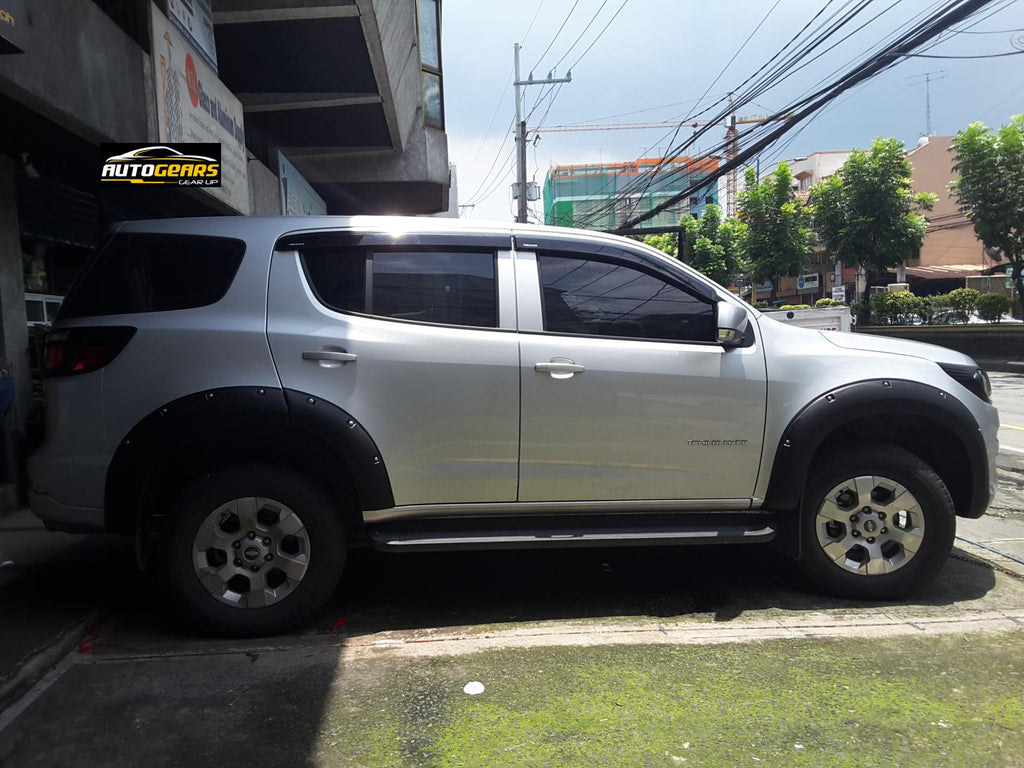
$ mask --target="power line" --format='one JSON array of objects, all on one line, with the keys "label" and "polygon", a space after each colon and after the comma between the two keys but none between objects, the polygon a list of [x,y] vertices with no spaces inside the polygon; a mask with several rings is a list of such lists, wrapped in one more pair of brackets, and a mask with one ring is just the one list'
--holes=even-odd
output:
[{"label": "power line", "polygon": [[552,70],[557,70],[557,68],[569,55],[592,25],[609,0],[603,0],[601,4],[590,20],[574,41],[557,62],[553,65]]},{"label": "power line", "polygon": [[[807,30],[813,26],[836,0],[829,0],[797,33],[757,70],[743,81],[737,90],[743,89],[763,72],[770,70],[761,80],[762,87],[759,91],[753,86],[738,99],[737,107],[758,96],[767,89],[773,80],[779,80],[779,74],[820,43],[811,38],[800,47],[794,49],[785,59],[779,60]],[[679,156],[686,147],[691,146],[709,130],[717,122],[724,119],[729,114],[729,110],[722,110],[707,122],[706,127],[702,128],[691,135],[690,139],[666,154],[656,173],[669,162]],[[816,35],[855,1],[848,0],[841,7],[822,21],[810,34]],[[591,221],[615,208],[617,201],[613,199],[610,203],[591,213]],[[688,115],[687,119],[703,116],[722,103],[726,99],[719,99],[697,113]],[[862,11],[871,0],[861,0],[860,5],[848,12],[842,21],[844,23]],[[627,185],[620,196],[632,194],[645,179]],[[725,147],[724,143],[710,150],[709,154],[719,154]],[[673,135],[672,142],[678,134],[678,128]],[[669,176],[676,171],[669,170]]]},{"label": "power line", "polygon": [[490,182],[490,178],[496,167],[500,158],[503,150],[507,143],[514,125],[514,118],[513,118],[503,140],[496,153],[490,167],[484,176],[484,180],[478,185],[477,189],[473,194],[468,197],[467,204],[477,202],[474,198],[483,187],[487,186]]},{"label": "power line", "polygon": [[[894,66],[908,57],[913,50],[919,48],[955,24],[962,22],[990,4],[994,0],[965,0],[947,5],[945,10],[937,12],[894,41],[878,54],[873,54],[837,81],[795,102],[787,111],[796,113],[788,120],[719,168],[716,175],[721,175],[742,164],[792,129],[800,122],[852,87]],[[651,218],[694,191],[698,185],[690,186],[649,211],[623,223],[619,229],[627,229]]]},{"label": "power line", "polygon": [[[469,171],[474,167],[479,156],[488,139],[495,120],[499,112],[510,85],[514,76],[514,71],[510,71],[509,75],[503,88],[482,139],[473,158],[465,172],[468,176]],[[521,41],[525,43],[531,32],[542,8],[544,4],[545,0],[540,0],[533,17]],[[500,149],[498,153],[500,156]]]},{"label": "power line", "polygon": [[[849,0],[821,22],[810,34],[818,35],[803,42],[773,67],[771,62],[777,60],[794,42],[820,18],[828,6],[820,11],[770,60],[763,65],[757,72],[746,79],[742,87],[752,82],[759,73],[769,70],[761,79],[742,92],[738,100],[741,104],[757,97],[760,93],[790,77],[795,63],[806,59],[808,52],[812,51],[847,24],[867,7],[871,0],[861,0],[856,6],[849,10],[853,0]],[[710,128],[714,121],[710,121],[708,127],[694,133],[689,140],[675,147],[666,157],[666,161],[676,158]],[[712,176],[717,177],[742,163],[728,163]],[[687,193],[695,192],[706,186],[708,182],[701,182],[689,186]],[[761,125],[744,132],[742,137],[749,138],[765,126]],[[613,199],[604,208],[594,212],[597,217],[617,204]],[[726,142],[708,151],[712,154],[718,154],[725,148]],[[791,111],[807,102],[806,99],[779,113]],[[637,185],[632,185],[622,194],[629,194],[638,189]],[[723,119],[727,112],[722,110],[714,120]],[[891,5],[873,18],[878,18],[894,6]],[[674,204],[683,194],[665,204]],[[830,27],[825,27],[838,18],[837,22]],[[664,205],[657,210],[664,210]],[[671,175],[675,169],[666,174]],[[824,29],[824,34],[818,34]]]},{"label": "power line", "polygon": [[[772,67],[772,62],[778,60],[806,30],[810,29],[833,2],[831,1],[817,14],[767,62],[741,84],[740,89],[753,82],[738,98],[738,104],[749,102],[770,88],[779,84],[810,63],[808,55],[850,22],[870,4],[873,0],[859,0],[856,6],[848,10],[855,0],[849,0],[817,25],[810,33],[819,37],[808,38]],[[897,32],[906,29],[920,29],[919,19],[934,17],[936,9],[943,8],[946,4],[940,1],[913,16],[901,25],[882,42],[876,46],[875,56],[898,39]],[[695,143],[717,120],[724,119],[728,112],[722,111],[704,128],[696,132],[686,141],[672,149],[666,156],[666,161],[676,158]],[[814,85],[815,89],[853,63],[854,59]],[[602,215],[616,206],[617,201],[613,200],[608,204],[594,212],[594,217]],[[869,24],[887,13],[898,4],[897,0],[870,19]],[[746,140],[765,126],[761,125],[744,132],[741,136]],[[709,150],[708,154],[720,154],[728,145],[728,141]],[[848,35],[813,58],[816,60],[852,35]],[[632,194],[638,187],[638,182],[626,187],[621,196]],[[691,185],[691,191],[696,192],[704,187],[703,183],[699,185]],[[776,117],[792,110],[796,106],[777,112]],[[754,79],[764,70],[769,70],[759,81]],[[838,19],[831,27],[825,26]],[[715,178],[723,174],[720,169]],[[675,173],[673,168],[666,175]],[[800,66],[793,66],[798,62],[803,62]]]},{"label": "power line", "polygon": [[569,12],[556,33],[534,66],[528,71],[532,72],[538,68],[547,54],[555,43],[571,17],[580,0],[575,0]]},{"label": "power line", "polygon": [[947,59],[985,59],[998,58],[1024,54],[1024,50],[1013,51],[995,54],[979,55],[939,55],[917,54],[909,54],[907,58]]},{"label": "power line", "polygon": [[608,22],[602,29],[591,43],[569,68],[569,71],[576,67],[602,37],[607,30],[624,8],[629,1],[630,0],[624,0]]}]

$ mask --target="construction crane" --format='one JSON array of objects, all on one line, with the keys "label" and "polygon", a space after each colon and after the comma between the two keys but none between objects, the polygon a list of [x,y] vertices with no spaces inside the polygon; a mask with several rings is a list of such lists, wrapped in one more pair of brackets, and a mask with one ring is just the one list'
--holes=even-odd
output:
[{"label": "construction crane", "polygon": [[[663,122],[559,125],[553,126],[540,126],[528,129],[532,132],[572,132],[613,130],[672,129],[684,127],[697,128],[715,124],[719,121],[699,122]],[[726,132],[726,161],[733,160],[739,153],[739,133],[737,126],[743,124],[758,124],[789,119],[793,115],[748,115],[739,117],[731,113],[725,122]],[[736,213],[738,179],[736,168],[729,172],[726,181],[726,217],[734,217]],[[730,112],[732,104],[732,94],[730,94]]]}]

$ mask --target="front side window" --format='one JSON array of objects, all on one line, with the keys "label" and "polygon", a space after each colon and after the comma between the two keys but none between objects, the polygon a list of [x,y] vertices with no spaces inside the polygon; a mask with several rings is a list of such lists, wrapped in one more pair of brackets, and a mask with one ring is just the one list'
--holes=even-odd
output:
[{"label": "front side window", "polygon": [[335,311],[353,312],[400,320],[461,326],[492,328],[497,327],[497,284],[494,252],[434,249],[428,250],[375,250],[368,247],[316,249],[303,253],[302,258],[307,277],[320,301]]},{"label": "front side window", "polygon": [[539,252],[538,259],[543,297],[544,329],[549,332],[579,335],[657,340],[714,342],[714,308],[712,304],[649,272],[621,262],[592,259],[584,255],[563,255],[556,252]]}]

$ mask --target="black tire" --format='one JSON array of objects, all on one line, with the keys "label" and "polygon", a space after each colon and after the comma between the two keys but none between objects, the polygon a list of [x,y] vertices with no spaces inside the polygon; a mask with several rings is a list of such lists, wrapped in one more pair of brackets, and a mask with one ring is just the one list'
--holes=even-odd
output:
[{"label": "black tire", "polygon": [[[226,468],[204,476],[182,494],[173,510],[163,552],[163,577],[170,596],[190,624],[208,632],[236,636],[254,636],[278,633],[312,617],[327,601],[337,586],[344,564],[346,551],[344,531],[337,508],[320,488],[308,478],[291,470],[272,466],[245,466]],[[214,560],[207,549],[195,555],[198,533],[211,514],[230,502],[250,498],[273,501],[275,509],[286,508],[298,518],[303,527],[299,537],[286,534],[284,545],[269,536],[251,543],[261,550],[249,563],[241,559],[239,552],[250,551],[245,530],[238,529],[237,538],[245,545],[231,553],[227,546],[217,548]],[[284,575],[283,571],[270,571],[283,561],[282,546],[302,547],[297,556],[305,561],[305,571],[300,577],[266,593],[258,591],[269,604],[259,607],[231,604],[214,595],[200,580],[193,558],[206,558],[205,564],[220,567],[221,551],[229,553],[223,567],[243,564],[243,570],[261,567],[264,586]],[[217,533],[235,539],[235,533]],[[274,550],[279,556],[274,563]]]},{"label": "black tire", "polygon": [[[932,579],[948,560],[955,536],[955,508],[947,488],[931,467],[915,455],[896,446],[881,444],[864,446],[833,455],[813,470],[805,493],[800,516],[801,549],[800,566],[811,582],[824,592],[857,599],[884,600],[898,598],[918,589]],[[881,485],[877,494],[882,503],[866,502],[855,493],[855,507],[846,508],[852,497],[836,496],[842,503],[834,507],[850,517],[849,522],[837,525],[819,514],[835,489],[849,480],[867,476],[895,481],[915,498],[917,512],[900,513],[901,503],[886,499],[885,490]],[[903,538],[917,548],[909,556],[901,543],[874,544],[883,540],[882,532],[892,535],[885,522],[892,523],[894,512],[913,520],[919,527],[915,538]],[[854,542],[850,559],[843,555],[841,564],[828,555],[819,537],[819,530],[834,554],[843,550],[848,542]],[[878,568],[899,564],[890,572],[868,574],[858,559],[866,556]],[[889,558],[869,555],[867,541],[876,552],[883,546],[888,548]],[[871,507],[872,512],[864,513],[863,506]]]}]

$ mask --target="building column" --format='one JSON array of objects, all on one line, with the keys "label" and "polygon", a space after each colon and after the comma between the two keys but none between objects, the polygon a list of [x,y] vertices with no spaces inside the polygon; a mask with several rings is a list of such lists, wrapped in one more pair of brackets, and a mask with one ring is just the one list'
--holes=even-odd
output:
[{"label": "building column", "polygon": [[[23,458],[19,453],[31,400],[31,381],[29,367],[27,325],[25,307],[23,268],[18,213],[14,159],[0,154],[0,368],[5,369],[14,381],[15,399],[4,422],[3,438],[6,442],[6,477],[17,480]],[[15,504],[21,489],[15,487],[0,485],[0,510]]]}]

